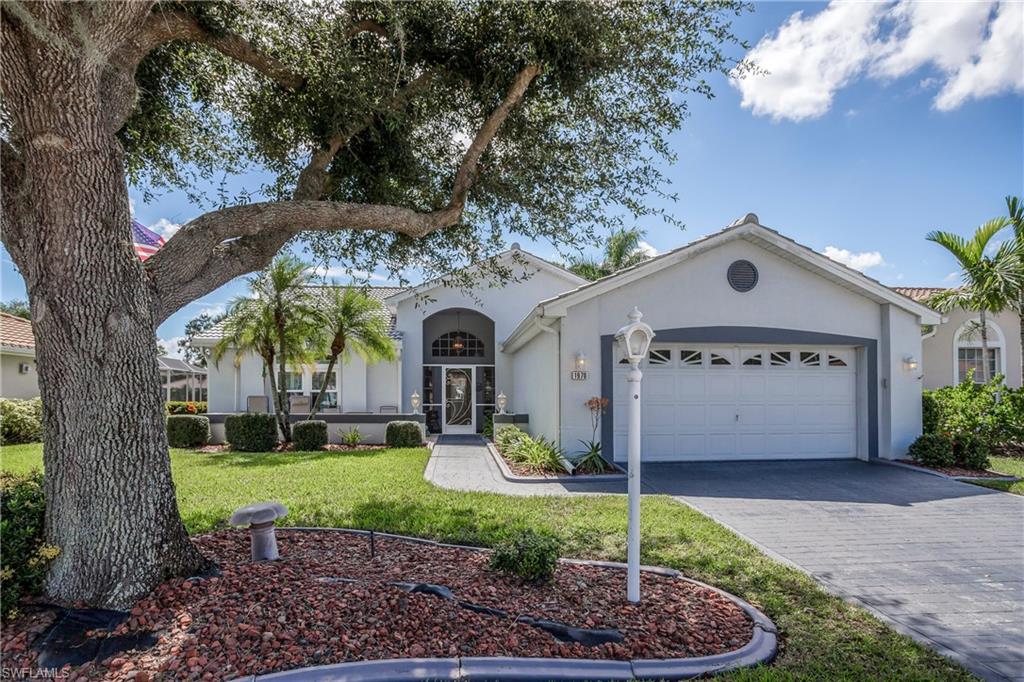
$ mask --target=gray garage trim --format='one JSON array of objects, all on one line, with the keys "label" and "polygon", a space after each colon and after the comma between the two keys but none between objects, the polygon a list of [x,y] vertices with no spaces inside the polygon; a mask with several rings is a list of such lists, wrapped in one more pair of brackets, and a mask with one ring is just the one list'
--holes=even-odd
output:
[{"label": "gray garage trim", "polygon": [[[707,327],[672,328],[655,330],[655,337],[658,342],[673,342],[780,345],[784,344],[813,345],[861,346],[866,348],[867,368],[867,396],[868,454],[869,460],[877,459],[879,450],[878,398],[878,339],[790,329],[736,326],[712,326]],[[601,424],[602,455],[611,463],[614,459],[614,412],[613,390],[614,334],[601,335],[601,380],[602,394],[610,400]]]}]

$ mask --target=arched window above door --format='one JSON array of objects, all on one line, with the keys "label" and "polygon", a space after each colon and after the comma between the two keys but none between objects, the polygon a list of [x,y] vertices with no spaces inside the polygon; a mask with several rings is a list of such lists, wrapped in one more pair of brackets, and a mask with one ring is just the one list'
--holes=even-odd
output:
[{"label": "arched window above door", "polygon": [[450,331],[441,335],[432,342],[431,353],[433,357],[485,357],[485,343],[474,335],[463,331]]}]

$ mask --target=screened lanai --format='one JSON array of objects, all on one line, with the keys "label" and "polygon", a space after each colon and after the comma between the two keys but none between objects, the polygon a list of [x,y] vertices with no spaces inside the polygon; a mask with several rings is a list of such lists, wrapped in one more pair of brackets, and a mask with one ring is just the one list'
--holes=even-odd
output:
[{"label": "screened lanai", "polygon": [[165,401],[207,401],[207,372],[205,368],[190,364],[176,358],[162,356],[158,358],[165,395]]}]

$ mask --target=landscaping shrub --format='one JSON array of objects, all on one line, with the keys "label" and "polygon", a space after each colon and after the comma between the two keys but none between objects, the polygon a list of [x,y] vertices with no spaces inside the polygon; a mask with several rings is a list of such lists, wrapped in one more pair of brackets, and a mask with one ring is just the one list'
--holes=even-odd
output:
[{"label": "landscaping shrub", "polygon": [[515,449],[516,446],[525,440],[529,440],[529,436],[525,432],[514,426],[505,426],[498,430],[494,439],[495,443],[505,456],[515,461],[512,454],[506,451]]},{"label": "landscaping shrub", "polygon": [[292,436],[294,444],[296,450],[305,451],[314,451],[322,449],[328,442],[328,429],[326,421],[320,420],[306,420],[294,424],[292,428]]},{"label": "landscaping shrub", "polygon": [[362,435],[357,427],[352,427],[347,431],[343,431],[339,427],[339,435],[343,443],[344,444],[350,447],[355,447],[361,444],[362,440]]},{"label": "landscaping shrub", "polygon": [[45,501],[43,491],[43,475],[36,470],[20,476],[0,470],[0,544],[4,548],[0,557],[0,612],[5,618],[15,614],[18,601],[23,597],[38,593],[42,586],[47,564],[59,553],[59,548],[44,544]]},{"label": "landscaping shrub", "polygon": [[1024,442],[1024,389],[1013,389],[1005,386],[1000,375],[987,384],[978,384],[969,378],[960,384],[922,393],[923,425],[925,433],[946,433],[955,439],[964,434],[972,434],[980,437],[989,448],[1007,444]]},{"label": "landscaping shrub", "polygon": [[208,405],[206,401],[170,401],[166,403],[167,413],[171,415],[184,414],[206,414]]},{"label": "landscaping shrub", "polygon": [[179,414],[167,416],[166,428],[169,447],[180,448],[193,448],[205,445],[209,442],[210,436],[209,418],[203,416]]},{"label": "landscaping shrub", "polygon": [[597,474],[605,472],[606,464],[602,456],[602,447],[601,443],[594,441],[583,441],[578,441],[584,446],[584,450],[573,459],[573,463],[578,471]]},{"label": "landscaping shrub", "polygon": [[989,447],[982,438],[972,434],[960,434],[953,443],[954,454],[957,466],[968,469],[983,470],[989,466]]},{"label": "landscaping shrub", "polygon": [[385,438],[386,445],[390,447],[397,447],[401,448],[412,447],[419,447],[422,442],[422,434],[419,422],[407,421],[392,421],[387,424]]},{"label": "landscaping shrub", "polygon": [[15,444],[41,441],[43,433],[42,418],[42,405],[40,397],[28,400],[6,399],[0,399],[0,444]]},{"label": "landscaping shrub", "polygon": [[225,437],[233,449],[252,452],[264,452],[272,450],[278,442],[278,434],[276,420],[274,414],[261,414],[248,413],[228,416],[225,420]]},{"label": "landscaping shrub", "polygon": [[495,570],[516,575],[529,582],[544,582],[550,579],[554,574],[562,548],[561,540],[556,536],[548,532],[542,532],[530,529],[524,529],[509,534],[495,546],[490,559],[490,567]]},{"label": "landscaping shrub", "polygon": [[955,464],[956,460],[951,439],[947,435],[936,433],[926,433],[921,436],[910,445],[908,453],[914,461],[927,466],[949,467]]},{"label": "landscaping shrub", "polygon": [[495,440],[496,445],[503,456],[510,461],[539,472],[550,473],[564,473],[566,469],[562,451],[553,444],[542,437],[532,438],[524,432],[514,427],[507,427],[500,430]]}]

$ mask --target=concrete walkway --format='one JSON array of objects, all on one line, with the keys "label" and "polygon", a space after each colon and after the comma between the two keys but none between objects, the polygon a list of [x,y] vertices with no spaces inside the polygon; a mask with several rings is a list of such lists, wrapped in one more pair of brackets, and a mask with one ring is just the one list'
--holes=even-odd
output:
[{"label": "concrete walkway", "polygon": [[[959,661],[985,680],[1024,682],[1024,498],[896,467],[849,461],[666,464],[646,464],[643,471],[645,492],[666,494],[702,512],[750,540],[768,554],[805,571],[832,592],[860,604],[898,630]],[[442,487],[517,495],[560,495],[603,492],[624,493],[624,483],[605,484],[602,490],[578,484],[522,484],[505,481],[482,445],[437,445],[426,471],[427,479]]]}]

